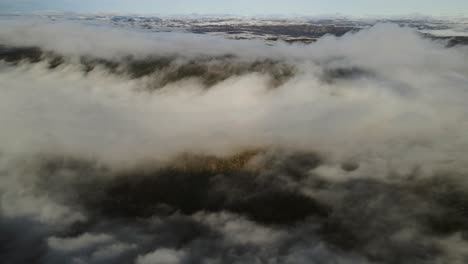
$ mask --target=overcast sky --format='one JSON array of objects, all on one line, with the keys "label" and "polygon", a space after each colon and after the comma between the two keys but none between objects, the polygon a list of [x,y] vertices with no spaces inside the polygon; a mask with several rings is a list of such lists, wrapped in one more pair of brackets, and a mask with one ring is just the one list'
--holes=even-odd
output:
[{"label": "overcast sky", "polygon": [[400,15],[415,14],[438,15],[468,15],[468,0],[290,0],[286,1],[272,0],[232,0],[228,1],[212,0],[0,0],[0,12],[25,12],[41,10],[52,10],[82,12],[106,12],[139,13],[170,14],[186,14],[190,13],[209,14],[237,14],[242,15],[271,14],[293,14],[312,15],[329,14],[370,15]]}]

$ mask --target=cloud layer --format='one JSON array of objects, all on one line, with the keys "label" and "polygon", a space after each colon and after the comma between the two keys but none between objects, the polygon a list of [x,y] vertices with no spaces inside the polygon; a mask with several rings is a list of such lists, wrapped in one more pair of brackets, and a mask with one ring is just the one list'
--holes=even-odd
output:
[{"label": "cloud layer", "polygon": [[283,45],[267,46],[259,42],[239,42],[189,35],[151,35],[76,24],[3,21],[0,31],[0,173],[0,257],[4,263],[412,263],[465,263],[467,258],[468,202],[466,175],[468,171],[468,109],[468,68],[466,47],[446,48],[445,43],[425,39],[413,30],[385,24],[340,37],[327,36],[312,45]]}]

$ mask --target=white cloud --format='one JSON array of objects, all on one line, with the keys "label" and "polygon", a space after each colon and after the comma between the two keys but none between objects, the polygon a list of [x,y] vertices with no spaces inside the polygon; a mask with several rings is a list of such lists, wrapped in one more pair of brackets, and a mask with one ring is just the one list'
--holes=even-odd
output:
[{"label": "white cloud", "polygon": [[[13,45],[35,46],[64,55],[65,63],[51,69],[47,62],[10,64],[0,61],[0,167],[1,221],[29,220],[52,229],[51,234],[44,231],[44,255],[54,263],[72,259],[77,263],[107,263],[118,258],[135,260],[137,264],[166,264],[179,263],[193,256],[192,248],[210,249],[215,242],[223,244],[205,257],[216,263],[231,245],[241,252],[229,257],[252,261],[277,255],[283,245],[287,250],[282,259],[289,263],[306,263],[311,259],[329,260],[338,263],[365,263],[364,257],[335,251],[322,240],[317,228],[320,222],[306,221],[289,226],[268,226],[234,213],[200,213],[185,216],[167,230],[175,234],[153,234],[155,227],[140,219],[122,223],[110,216],[101,221],[87,216],[104,217],[84,205],[73,188],[86,188],[90,185],[74,186],[83,177],[98,177],[112,173],[96,173],[93,168],[80,173],[80,165],[47,169],[42,163],[49,157],[91,160],[111,171],[130,165],[151,164],[168,160],[181,153],[192,152],[210,155],[224,155],[258,147],[317,153],[324,157],[319,167],[301,173],[307,178],[282,181],[288,169],[268,170],[259,156],[251,171],[262,169],[288,191],[304,192],[313,197],[331,198],[323,203],[335,211],[331,214],[345,226],[361,228],[360,213],[341,205],[347,196],[375,219],[369,236],[374,236],[381,223],[389,223],[398,233],[401,220],[418,223],[412,215],[398,214],[415,205],[427,215],[426,197],[410,188],[386,185],[389,176],[430,176],[443,172],[462,175],[468,172],[468,119],[467,98],[468,68],[466,48],[446,48],[441,44],[423,38],[413,30],[391,25],[381,25],[339,38],[327,36],[312,45],[267,47],[256,42],[242,44],[221,40],[215,43],[188,35],[179,36],[176,45],[173,39],[160,40],[140,34],[68,24],[32,24],[28,22],[9,22],[0,27],[0,41]],[[115,60],[121,64],[125,55],[133,54],[142,59],[151,54],[165,55],[178,52],[177,63],[182,65],[201,52],[207,57],[229,53],[239,56],[226,61],[230,64],[255,63],[268,57],[293,67],[293,76],[276,87],[272,86],[272,75],[263,71],[235,73],[209,87],[203,84],[203,78],[195,74],[188,78],[168,82],[152,92],[147,89],[152,82],[168,76],[169,70],[138,78],[112,73],[102,65],[86,73],[77,58],[82,55]],[[443,239],[435,237],[427,238],[458,262],[457,253],[465,254],[459,235]],[[374,181],[349,186],[340,184],[355,178],[374,178]],[[206,237],[207,241],[185,241],[185,233]],[[377,213],[384,211],[389,204],[396,213],[387,219]],[[163,211],[179,210],[177,203],[167,205],[155,204]],[[374,239],[357,235],[362,240],[363,253]],[[357,165],[352,173],[340,167],[346,161]],[[99,189],[90,200],[111,194]],[[72,224],[88,220],[90,225],[81,228]],[[316,196],[317,186],[328,183],[321,193]],[[395,195],[408,204],[393,204]],[[62,234],[63,229],[79,235],[67,237]],[[161,219],[159,225],[171,225],[171,220]],[[402,242],[413,239],[400,232]],[[194,63],[213,64],[213,59]],[[61,184],[70,182],[71,189],[63,188]],[[366,195],[375,199],[370,207]],[[185,224],[188,230],[174,230]],[[46,182],[51,173],[55,182]],[[383,256],[392,250],[383,248]]]},{"label": "white cloud", "polygon": [[177,264],[181,263],[181,261],[185,253],[182,251],[178,251],[170,249],[158,249],[151,253],[147,254],[143,256],[139,256],[136,262],[136,264]]}]

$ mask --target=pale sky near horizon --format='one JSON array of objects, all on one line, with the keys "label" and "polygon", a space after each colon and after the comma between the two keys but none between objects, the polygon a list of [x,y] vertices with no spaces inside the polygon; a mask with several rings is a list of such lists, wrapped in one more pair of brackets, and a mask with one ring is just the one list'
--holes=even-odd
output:
[{"label": "pale sky near horizon", "polygon": [[190,1],[182,0],[67,0],[0,0],[0,13],[15,12],[27,12],[43,10],[49,10],[96,13],[103,12],[170,14],[189,14],[193,13],[204,14],[228,14],[251,15],[291,14],[310,15],[333,14],[362,15],[400,15],[417,14],[441,16],[460,15],[464,16],[468,15],[468,0],[346,0],[290,0],[286,1],[270,0],[234,0],[228,1],[206,0]]}]

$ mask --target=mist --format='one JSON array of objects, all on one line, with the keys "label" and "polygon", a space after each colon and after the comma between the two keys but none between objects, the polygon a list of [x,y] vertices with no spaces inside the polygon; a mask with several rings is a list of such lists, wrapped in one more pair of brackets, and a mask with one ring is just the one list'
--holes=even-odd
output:
[{"label": "mist", "polygon": [[465,263],[467,259],[468,193],[466,176],[468,172],[468,51],[465,46],[448,47],[445,41],[428,39],[413,29],[391,24],[381,24],[339,37],[327,35],[310,45],[278,43],[269,47],[260,41],[237,41],[192,34],[154,34],[68,22],[20,21],[0,21],[0,233],[0,258],[3,263],[430,263]]}]

